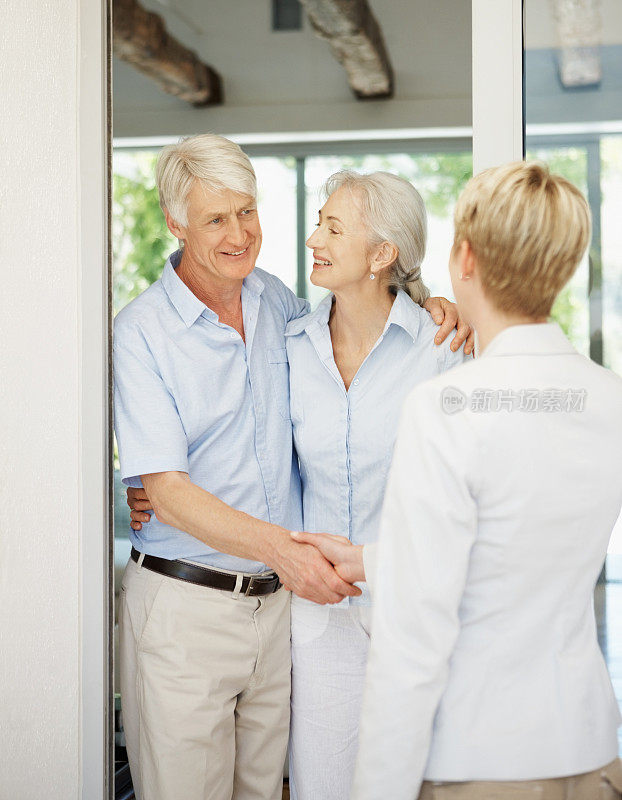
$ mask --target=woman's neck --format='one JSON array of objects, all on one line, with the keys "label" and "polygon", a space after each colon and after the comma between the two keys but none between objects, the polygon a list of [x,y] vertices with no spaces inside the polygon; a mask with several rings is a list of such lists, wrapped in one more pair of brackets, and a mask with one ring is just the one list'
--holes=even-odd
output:
[{"label": "woman's neck", "polygon": [[395,298],[386,285],[375,285],[369,280],[370,286],[350,287],[344,292],[335,292],[329,323],[334,349],[336,344],[354,352],[368,353],[382,333]]},{"label": "woman's neck", "polygon": [[478,351],[481,354],[495,337],[505,329],[512,326],[530,324],[540,324],[548,322],[546,317],[536,318],[520,314],[513,314],[500,311],[492,307],[488,303],[481,307],[477,320],[474,320],[473,326],[477,333]]}]

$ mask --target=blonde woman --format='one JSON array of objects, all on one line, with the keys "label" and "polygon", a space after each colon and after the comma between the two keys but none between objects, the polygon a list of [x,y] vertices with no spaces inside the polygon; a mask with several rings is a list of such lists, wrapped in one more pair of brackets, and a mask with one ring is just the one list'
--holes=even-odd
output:
[{"label": "blonde woman", "polygon": [[[555,298],[573,274],[591,238],[588,204],[576,188],[541,164],[520,162],[489,170],[470,180],[457,205],[450,271],[459,310],[478,333],[481,357],[415,388],[405,403],[387,490],[375,574],[369,547],[366,556],[369,578],[375,575],[373,633],[352,800],[461,800],[528,800],[612,800],[621,796],[622,780],[616,731],[621,718],[596,636],[593,593],[622,500],[619,462],[622,449],[622,380],[576,352],[557,325],[546,322]],[[361,549],[331,538],[314,537],[347,581],[363,577]]]}]

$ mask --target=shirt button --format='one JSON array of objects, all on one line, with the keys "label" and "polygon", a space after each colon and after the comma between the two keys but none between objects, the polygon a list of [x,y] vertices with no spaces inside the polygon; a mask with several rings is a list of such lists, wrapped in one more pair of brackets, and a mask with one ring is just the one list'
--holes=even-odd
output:
[{"label": "shirt button", "polygon": [[353,385],[358,386],[360,382],[359,379],[355,379],[353,382]]},{"label": "shirt button", "polygon": [[231,339],[235,339],[236,337],[236,333],[232,332],[231,331],[229,335]]}]

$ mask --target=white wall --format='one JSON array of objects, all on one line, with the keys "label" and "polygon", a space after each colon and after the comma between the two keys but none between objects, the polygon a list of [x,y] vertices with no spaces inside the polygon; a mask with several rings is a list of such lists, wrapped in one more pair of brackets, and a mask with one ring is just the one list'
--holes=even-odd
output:
[{"label": "white wall", "polygon": [[[88,55],[81,50],[82,26],[101,24],[100,0],[60,0],[49,6],[37,0],[5,0],[1,30],[0,149],[0,259],[2,279],[0,294],[0,563],[0,684],[3,690],[0,717],[0,798],[24,800],[70,800],[81,796],[83,683],[81,675],[82,605],[92,588],[99,594],[103,580],[101,558],[95,586],[82,587],[82,559],[93,535],[105,546],[101,516],[84,531],[82,492],[90,471],[88,460],[102,462],[101,420],[105,411],[101,399],[95,413],[98,433],[93,439],[85,422],[85,400],[92,407],[94,398],[82,393],[83,292],[88,284],[85,268],[91,262],[82,255],[86,202],[81,203],[80,164],[82,119],[79,108],[80,90],[88,97],[81,108],[98,127],[92,142],[101,142],[101,61],[94,65],[91,83],[85,83],[84,63],[100,55],[96,38]],[[100,212],[91,246],[101,281],[103,219]],[[89,190],[102,206],[101,163],[91,163],[92,179]],[[103,730],[103,694],[99,694],[98,707],[89,724]],[[101,291],[94,291],[91,312],[101,314]],[[101,484],[91,506],[101,510],[104,499]],[[103,672],[101,666],[91,673],[101,688]],[[82,452],[85,441],[92,448],[90,457]],[[96,349],[89,360],[99,362]]]},{"label": "white wall", "polygon": [[523,124],[522,95],[522,0],[472,0],[473,60],[473,169],[474,175],[487,168],[522,158]]},{"label": "white wall", "polygon": [[302,31],[272,32],[270,0],[140,0],[144,5],[162,15],[170,32],[223,75],[225,104],[220,107],[197,109],[165,93],[129,65],[114,59],[114,135],[120,137],[188,134],[208,130],[224,133],[402,128],[470,125],[471,113],[471,4],[456,0],[433,3],[428,0],[369,0],[382,29],[395,73],[396,97],[382,101],[356,101],[349,88],[344,70],[333,57],[326,42],[316,38],[307,21]]}]

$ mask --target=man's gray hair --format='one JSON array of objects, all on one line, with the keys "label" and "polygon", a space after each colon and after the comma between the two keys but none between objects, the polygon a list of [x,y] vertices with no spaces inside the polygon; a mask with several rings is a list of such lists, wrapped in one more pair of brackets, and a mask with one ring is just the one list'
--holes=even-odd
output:
[{"label": "man's gray hair", "polygon": [[386,241],[398,248],[398,256],[389,269],[390,289],[395,292],[403,288],[416,303],[422,305],[431,294],[421,279],[421,264],[425,255],[427,234],[427,218],[423,199],[411,183],[388,172],[379,171],[364,175],[350,170],[342,170],[329,177],[324,186],[324,192],[327,197],[341,187],[346,187],[352,192],[353,200],[360,209],[368,232],[368,246],[372,248]]},{"label": "man's gray hair", "polygon": [[156,179],[162,211],[167,210],[176,223],[187,226],[188,195],[195,180],[201,181],[207,191],[219,193],[229,190],[236,193],[250,196],[255,200],[257,195],[256,176],[250,160],[237,144],[221,136],[207,133],[184,138],[175,144],[166,146],[160,151],[156,168]]}]

